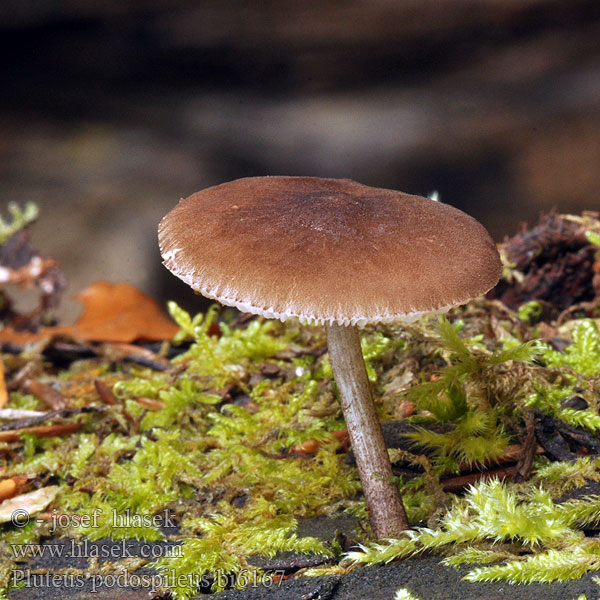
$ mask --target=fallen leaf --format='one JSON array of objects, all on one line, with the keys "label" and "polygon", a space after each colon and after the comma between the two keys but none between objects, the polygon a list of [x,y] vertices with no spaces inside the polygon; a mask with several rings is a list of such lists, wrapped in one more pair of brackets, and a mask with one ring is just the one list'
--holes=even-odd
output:
[{"label": "fallen leaf", "polygon": [[42,340],[55,335],[67,335],[93,342],[116,342],[129,343],[139,340],[155,341],[172,338],[178,331],[177,325],[166,315],[157,302],[130,284],[121,283],[95,282],[78,294],[76,298],[83,303],[84,307],[82,314],[73,325],[54,327],[43,327],[35,333],[17,331],[8,327],[0,331],[0,342],[9,342],[21,345]]},{"label": "fallen leaf", "polygon": [[3,501],[0,505],[0,523],[4,523],[21,518],[21,521],[28,519],[30,515],[40,512],[48,506],[55,498],[59,490],[59,486],[48,486],[43,488],[14,497]]},{"label": "fallen leaf", "polygon": [[6,386],[3,362],[0,359],[0,409],[4,408],[8,400],[8,394]]},{"label": "fallen leaf", "polygon": [[7,479],[0,481],[0,501],[13,497],[17,489],[17,485],[15,480],[11,478],[12,479]]},{"label": "fallen leaf", "polygon": [[105,282],[95,282],[77,295],[84,305],[83,313],[73,326],[65,328],[68,332],[91,341],[108,341],[129,343],[139,339],[152,340],[169,339],[177,333],[178,327],[162,310],[156,301],[133,286],[125,283],[112,284]]}]

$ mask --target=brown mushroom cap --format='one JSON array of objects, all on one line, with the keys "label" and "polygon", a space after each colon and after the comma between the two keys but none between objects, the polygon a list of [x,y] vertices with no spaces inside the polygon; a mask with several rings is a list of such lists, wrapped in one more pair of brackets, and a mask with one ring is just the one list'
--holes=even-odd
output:
[{"label": "brown mushroom cap", "polygon": [[497,249],[484,227],[474,219],[454,207],[428,199],[395,191],[365,186],[354,181],[305,177],[257,177],[237,180],[203,190],[184,199],[160,222],[159,243],[165,266],[200,294],[244,311],[284,320],[293,316],[319,323],[356,324],[413,320],[424,313],[445,311],[487,291],[496,284],[502,272]]}]

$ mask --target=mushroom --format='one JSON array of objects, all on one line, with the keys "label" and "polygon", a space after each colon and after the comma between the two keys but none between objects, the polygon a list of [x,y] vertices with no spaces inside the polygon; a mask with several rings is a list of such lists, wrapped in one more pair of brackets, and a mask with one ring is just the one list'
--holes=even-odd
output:
[{"label": "mushroom", "polygon": [[371,526],[377,538],[396,537],[409,527],[399,491],[391,479],[392,470],[362,356],[358,328],[368,324],[412,321],[426,313],[443,312],[489,290],[500,278],[501,264],[496,247],[482,224],[454,207],[425,198],[359,184],[355,181],[304,177],[259,177],[240,179],[201,191],[183,200],[159,223],[159,246],[166,267],[200,294],[245,312],[284,320],[294,317],[326,326],[330,360],[367,504]]}]

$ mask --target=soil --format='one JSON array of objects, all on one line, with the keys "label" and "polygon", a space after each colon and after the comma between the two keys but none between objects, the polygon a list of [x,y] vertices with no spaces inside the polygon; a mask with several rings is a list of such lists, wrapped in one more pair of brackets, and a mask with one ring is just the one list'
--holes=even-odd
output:
[{"label": "soil", "polygon": [[[372,567],[359,567],[347,574],[316,577],[301,577],[279,581],[258,581],[243,590],[233,590],[212,594],[209,587],[195,599],[226,600],[347,600],[392,600],[396,590],[405,588],[422,600],[539,600],[574,600],[583,593],[590,600],[600,598],[600,586],[592,580],[597,576],[593,571],[576,580],[546,584],[511,585],[505,582],[495,583],[472,583],[461,579],[472,567],[455,568],[443,565],[439,556],[424,556]],[[24,579],[26,587],[9,592],[10,600],[161,600],[169,598],[151,590],[150,580],[158,574],[145,566],[129,576],[147,579],[147,584],[134,588],[118,578],[119,572],[115,570],[85,578],[67,580],[67,568],[86,569],[87,559],[73,556],[71,539],[48,541],[44,546],[63,546],[62,557],[45,555],[43,559],[34,561],[23,567],[24,578],[29,569],[48,570],[49,576],[57,579],[44,580],[41,574],[28,582]],[[138,556],[152,548],[157,553],[164,553],[173,543],[146,543],[136,540],[115,541],[104,539],[88,543],[81,553],[87,556],[112,556],[118,558]],[[321,537],[330,539],[338,535],[351,536],[356,522],[350,519],[315,518],[306,520],[299,525],[299,533],[314,536],[320,530]],[[289,567],[295,560],[299,566],[308,566],[311,556],[287,555],[270,562],[272,568]]]},{"label": "soil", "polygon": [[574,581],[550,584],[511,585],[506,583],[471,583],[460,579],[469,569],[458,569],[441,565],[439,557],[420,557],[396,563],[368,568],[359,568],[347,575],[323,577],[284,582],[275,590],[266,590],[258,588],[216,594],[213,600],[261,600],[269,598],[280,600],[392,600],[396,589],[405,588],[423,600],[498,600],[502,599],[521,600],[569,600],[585,593],[589,600],[598,598],[599,588],[591,574]]},{"label": "soil", "polygon": [[[573,600],[583,593],[590,600],[598,598],[600,589],[593,579],[596,575],[592,572],[579,579],[562,583],[515,585],[500,583],[471,583],[461,579],[469,568],[456,569],[442,564],[439,557],[427,556],[368,568],[358,568],[346,575],[340,576],[306,577],[263,585],[259,583],[244,590],[228,591],[215,594],[204,594],[196,598],[211,598],[215,600],[265,600],[275,598],[279,600],[392,600],[396,590],[405,588],[422,600],[539,600]],[[9,595],[10,600],[89,600],[144,600],[164,598],[164,596],[149,594],[147,588],[137,588],[125,587],[107,577],[98,576],[85,582],[80,586],[50,585],[38,585],[13,591]],[[152,576],[153,572],[149,569],[142,569],[136,574]],[[46,564],[47,567],[60,568],[65,564]],[[98,542],[100,549],[109,542]],[[104,580],[108,585],[99,583]]]}]

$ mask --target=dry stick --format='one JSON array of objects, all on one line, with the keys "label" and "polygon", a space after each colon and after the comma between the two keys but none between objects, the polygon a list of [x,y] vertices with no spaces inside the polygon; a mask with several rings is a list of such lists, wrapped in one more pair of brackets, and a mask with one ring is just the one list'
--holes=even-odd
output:
[{"label": "dry stick", "polygon": [[52,409],[58,410],[66,408],[69,406],[69,400],[62,394],[51,386],[32,379],[25,380],[24,387],[25,391],[32,394]]},{"label": "dry stick", "polygon": [[156,410],[156,411],[160,410],[164,407],[164,403],[162,401],[150,398],[144,397],[137,397],[133,399],[140,404],[151,410]]},{"label": "dry stick", "polygon": [[524,414],[526,426],[526,435],[522,443],[522,449],[519,455],[516,470],[516,474],[513,480],[519,482],[527,480],[531,473],[533,466],[533,462],[538,449],[535,428],[535,418],[533,409],[527,408]]},{"label": "dry stick", "polygon": [[60,424],[45,426],[32,427],[8,431],[0,431],[0,442],[15,442],[21,440],[21,434],[26,433],[34,434],[39,437],[51,437],[73,433],[81,429],[82,424],[78,423],[69,423],[65,424]]},{"label": "dry stick", "polygon": [[107,405],[114,406],[119,404],[111,388],[99,379],[94,379],[94,384],[95,388],[99,395],[102,401]]},{"label": "dry stick", "polygon": [[392,470],[383,435],[373,399],[361,350],[360,339],[357,328],[351,326],[327,325],[327,331],[329,355],[335,380],[341,394],[341,404],[365,497],[371,525],[377,538],[397,537],[408,528],[408,522],[398,488],[391,482]]},{"label": "dry stick", "polygon": [[168,360],[145,348],[137,345],[117,342],[108,342],[101,345],[101,350],[104,356],[115,361],[126,360],[159,371],[165,371],[171,366]]},{"label": "dry stick", "polygon": [[465,489],[467,486],[472,485],[483,479],[488,479],[493,477],[502,480],[514,476],[517,471],[516,466],[506,466],[486,471],[473,473],[449,478],[440,482],[445,493],[446,492],[457,493]]},{"label": "dry stick", "polygon": [[0,424],[0,432],[9,430],[10,431],[19,430],[33,426],[46,421],[51,421],[60,418],[66,418],[77,414],[97,412],[99,409],[92,406],[86,406],[88,407],[76,408],[68,408],[42,413],[37,413],[31,416],[14,420],[8,423]]},{"label": "dry stick", "polygon": [[110,406],[122,406],[122,413],[125,418],[133,427],[135,433],[139,432],[139,422],[125,407],[123,403],[119,403],[112,390],[112,389],[99,379],[95,379],[94,382],[95,388],[101,399],[104,403]]}]

